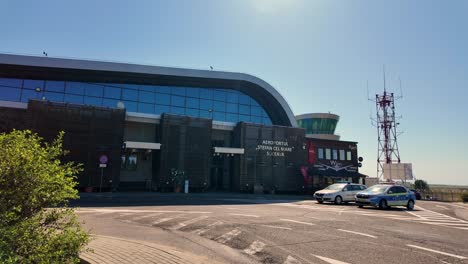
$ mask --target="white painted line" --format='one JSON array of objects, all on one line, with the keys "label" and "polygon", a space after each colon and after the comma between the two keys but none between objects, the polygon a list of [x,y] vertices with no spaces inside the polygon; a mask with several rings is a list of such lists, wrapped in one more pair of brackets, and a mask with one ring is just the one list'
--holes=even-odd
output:
[{"label": "white painted line", "polygon": [[449,210],[447,209],[450,209],[444,206],[439,205],[435,205],[435,206],[441,208]]},{"label": "white painted line", "polygon": [[152,225],[156,225],[161,223],[169,221],[175,218],[176,217],[171,217],[173,218],[164,218],[157,220],[153,222],[152,221]]},{"label": "white painted line", "polygon": [[215,239],[218,242],[224,244],[231,240],[235,237],[241,234],[243,232],[238,229],[234,229],[229,232]]},{"label": "white painted line", "polygon": [[253,217],[258,218],[259,216],[258,215],[254,215],[242,214],[230,213],[230,215],[238,216]]},{"label": "white painted line", "polygon": [[280,229],[288,230],[292,230],[291,228],[278,226],[270,225],[259,225],[261,226],[273,228]]},{"label": "white painted line", "polygon": [[222,225],[223,223],[224,222],[218,221],[213,223],[212,223],[209,225],[205,227],[192,231],[192,233],[199,235],[201,235],[206,232],[219,225]]},{"label": "white painted line", "polygon": [[377,238],[377,237],[372,235],[358,232],[348,230],[340,229],[336,229],[339,231],[346,232],[358,235],[369,237],[373,238]]},{"label": "white painted line", "polygon": [[288,256],[283,264],[300,264],[302,263],[295,258],[289,255]]},{"label": "white painted line", "polygon": [[407,246],[419,249],[424,250],[431,252],[437,253],[443,255],[450,256],[459,259],[463,259],[461,260],[467,259],[466,257],[453,254],[443,252],[431,249],[418,246],[409,244],[407,244]]},{"label": "white painted line", "polygon": [[350,263],[340,261],[333,259],[321,256],[316,255],[312,255],[322,260],[323,261],[324,261],[331,264],[348,264]]},{"label": "white painted line", "polygon": [[183,222],[181,222],[169,228],[169,229],[173,230],[177,230],[181,228],[185,227],[189,225],[202,220],[208,218],[208,216],[200,216]]},{"label": "white painted line", "polygon": [[253,255],[257,253],[262,251],[266,245],[266,244],[260,241],[256,240],[248,247],[250,248],[245,249],[244,252],[245,253],[249,255]]},{"label": "white painted line", "polygon": [[279,220],[289,222],[301,224],[308,225],[312,226],[316,224],[311,223],[298,221],[290,219],[281,219]]},{"label": "white painted line", "polygon": [[464,227],[468,227],[468,223],[457,223],[441,222],[427,222],[423,221],[425,222],[419,222],[422,223],[436,225],[440,225],[453,226]]},{"label": "white painted line", "polygon": [[128,221],[135,221],[142,220],[146,218],[154,217],[159,215],[162,213],[157,213],[153,214],[150,214],[138,217],[133,218]]}]

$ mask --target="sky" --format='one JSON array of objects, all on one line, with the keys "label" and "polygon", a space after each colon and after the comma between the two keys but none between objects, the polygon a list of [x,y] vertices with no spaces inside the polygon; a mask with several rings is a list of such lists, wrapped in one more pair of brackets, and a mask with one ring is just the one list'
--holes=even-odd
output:
[{"label": "sky", "polygon": [[[375,115],[375,105],[367,99],[383,91],[383,65],[385,65],[387,89],[404,97],[396,102],[397,115],[401,115],[399,145],[402,162],[413,163],[413,175],[432,184],[468,185],[468,33],[468,1],[398,0],[340,0],[150,0],[132,1],[112,0],[50,1],[0,0],[0,53],[39,55],[45,50],[50,57],[64,57],[203,69],[210,69],[248,73],[263,79],[277,89],[287,101],[296,115],[313,112],[331,112],[341,116],[336,130],[342,140],[357,141],[359,154],[364,160],[360,173],[376,177],[377,141],[377,129],[372,126],[370,117]],[[399,78],[403,86],[400,91]]]}]

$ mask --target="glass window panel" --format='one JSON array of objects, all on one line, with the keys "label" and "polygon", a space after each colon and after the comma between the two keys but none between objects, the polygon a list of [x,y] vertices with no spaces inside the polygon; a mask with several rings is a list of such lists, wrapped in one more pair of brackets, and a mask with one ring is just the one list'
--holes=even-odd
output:
[{"label": "glass window panel", "polygon": [[248,122],[250,122],[251,121],[250,116],[251,115],[239,115],[239,121]]},{"label": "glass window panel", "polygon": [[158,89],[154,86],[146,85],[139,85],[136,87],[138,87],[140,91],[152,92],[156,92],[157,90]]},{"label": "glass window panel", "polygon": [[215,90],[213,92],[213,99],[215,100],[222,101],[226,101],[226,93],[225,91]]},{"label": "glass window panel", "polygon": [[195,98],[187,98],[186,105],[189,108],[199,108],[199,99]]},{"label": "glass window panel", "polygon": [[213,110],[223,112],[227,111],[226,110],[226,104],[225,102],[217,101],[213,101]]},{"label": "glass window panel", "polygon": [[44,87],[44,81],[42,80],[29,80],[25,79],[23,84],[23,88],[32,89],[34,89],[38,88],[42,90]]},{"label": "glass window panel", "polygon": [[65,96],[64,101],[68,103],[81,104],[83,104],[83,96],[81,95],[65,94]]},{"label": "glass window panel", "polygon": [[171,106],[170,111],[171,113],[175,114],[184,115],[185,113],[185,108],[173,106]]},{"label": "glass window panel", "polygon": [[170,112],[170,107],[166,105],[155,105],[155,113],[158,114],[166,113]]},{"label": "glass window panel", "polygon": [[260,117],[255,116],[251,116],[251,122],[261,124],[262,122],[262,118]]},{"label": "glass window panel", "polygon": [[155,93],[152,92],[142,91],[140,89],[139,94],[139,102],[152,103],[156,102],[155,101]]},{"label": "glass window panel", "polygon": [[117,108],[117,103],[118,105],[119,100],[111,99],[104,98],[103,101],[102,105],[105,107],[116,108]]},{"label": "glass window panel", "polygon": [[168,94],[172,93],[171,92],[171,87],[165,86],[157,86],[156,89],[157,87],[157,92]]},{"label": "glass window panel", "polygon": [[252,98],[251,99],[251,105],[256,106],[260,106],[257,101]]},{"label": "glass window panel", "polygon": [[31,99],[37,99],[35,100],[41,99],[42,92],[37,92],[34,90],[27,90],[23,89],[22,92],[21,98],[21,102],[28,102],[30,98]]},{"label": "glass window panel", "polygon": [[[155,108],[154,104],[140,103],[138,103],[138,112],[145,113],[154,114],[155,112]],[[141,90],[140,93],[142,92]]]},{"label": "glass window panel", "polygon": [[343,150],[339,150],[340,161],[341,160],[345,160],[346,156],[345,158],[345,151]]},{"label": "glass window panel", "polygon": [[16,101],[16,102],[20,101],[21,92],[21,88],[14,88],[0,87],[0,100],[11,101]]},{"label": "glass window panel", "polygon": [[125,100],[137,101],[138,99],[138,92],[137,90],[127,89],[123,89],[122,92],[122,99]]},{"label": "glass window panel", "polygon": [[242,114],[248,115],[252,114],[250,112],[250,106],[246,105],[241,105],[243,104],[239,105],[239,113]]},{"label": "glass window panel", "polygon": [[223,112],[213,112],[213,119],[216,120],[221,121],[225,121],[225,113]]},{"label": "glass window panel", "polygon": [[331,158],[331,149],[327,148],[326,150],[325,148],[325,155],[327,160],[330,160]]},{"label": "glass window panel", "polygon": [[338,160],[338,151],[335,149],[332,150],[333,156],[333,160]]},{"label": "glass window panel", "polygon": [[85,87],[83,83],[77,82],[68,82],[66,83],[65,92],[69,94],[73,94],[84,95],[85,89]]},{"label": "glass window panel", "polygon": [[102,98],[100,97],[93,97],[85,96],[84,99],[84,104],[97,106],[101,106],[102,104]]},{"label": "glass window panel", "polygon": [[103,95],[103,86],[99,85],[87,84],[85,87],[85,94],[88,96],[98,97],[102,97]]},{"label": "glass window panel", "polygon": [[238,104],[227,103],[226,107],[226,111],[232,113],[238,113]]},{"label": "glass window panel", "polygon": [[187,96],[189,97],[193,97],[198,98],[199,96],[199,88],[187,88],[186,91]]},{"label": "glass window panel", "polygon": [[257,116],[261,116],[261,108],[256,106],[252,106],[251,109],[251,114]]},{"label": "glass window panel", "polygon": [[65,88],[65,82],[61,81],[46,81],[46,91],[61,92],[63,93]]},{"label": "glass window panel", "polygon": [[132,112],[136,112],[138,111],[137,107],[137,103],[136,102],[128,101],[123,101],[125,109],[127,110],[125,111]]},{"label": "glass window panel", "polygon": [[157,104],[166,105],[170,105],[170,95],[157,93],[156,95],[155,93],[156,98],[156,102]]},{"label": "glass window panel", "polygon": [[186,115],[189,116],[198,117],[199,115],[199,109],[197,109],[187,108],[186,111]]},{"label": "glass window panel", "polygon": [[234,103],[238,104],[237,103],[239,102],[239,95],[235,93],[227,93],[227,102]]},{"label": "glass window panel", "polygon": [[121,93],[121,88],[113,87],[104,87],[104,97],[108,98],[119,99],[120,99]]},{"label": "glass window panel", "polygon": [[204,110],[200,110],[199,115],[200,117],[205,118],[211,119],[211,112],[209,111]]},{"label": "glass window panel", "polygon": [[19,79],[1,78],[0,79],[0,86],[15,87],[21,88],[23,80]]},{"label": "glass window panel", "polygon": [[200,98],[207,99],[212,99],[213,97],[213,91],[212,89],[202,88],[201,88],[199,92],[200,92]]},{"label": "glass window panel", "polygon": [[272,123],[270,119],[271,118],[263,117],[262,119],[262,123],[268,125],[272,125]]},{"label": "glass window panel", "polygon": [[213,101],[211,100],[200,99],[200,109],[208,110],[212,110],[213,106]]},{"label": "glass window panel", "polygon": [[173,96],[175,95],[171,96],[171,105],[174,106],[184,107],[185,105],[185,98],[180,96]]},{"label": "glass window panel", "polygon": [[237,114],[227,113],[226,116],[226,121],[229,122],[233,122],[237,123],[238,121],[238,116]]},{"label": "glass window panel", "polygon": [[239,97],[239,103],[241,104],[250,105],[250,97],[246,95],[242,94],[240,94]]},{"label": "glass window panel", "polygon": [[171,93],[175,95],[179,95],[184,96],[186,95],[186,88],[184,87],[172,87]]},{"label": "glass window panel", "polygon": [[44,94],[45,100],[57,102],[63,102],[64,98],[64,93],[46,92]]},{"label": "glass window panel", "polygon": [[324,159],[324,149],[322,148],[318,148],[318,159]]},{"label": "glass window panel", "polygon": [[347,159],[349,162],[352,158],[352,156],[351,151],[347,151]]}]

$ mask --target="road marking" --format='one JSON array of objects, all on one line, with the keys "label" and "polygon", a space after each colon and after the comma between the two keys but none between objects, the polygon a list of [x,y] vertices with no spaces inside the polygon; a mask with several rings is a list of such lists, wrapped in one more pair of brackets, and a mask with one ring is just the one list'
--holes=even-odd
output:
[{"label": "road marking", "polygon": [[259,216],[258,215],[254,215],[242,214],[230,213],[230,215],[238,216],[253,217],[258,218]]},{"label": "road marking", "polygon": [[249,255],[253,255],[257,253],[262,251],[266,245],[266,244],[260,241],[256,240],[248,247],[250,248],[245,249],[244,252],[245,253]]},{"label": "road marking", "polygon": [[205,227],[192,231],[192,233],[199,235],[201,235],[206,232],[219,225],[222,225],[223,223],[224,222],[218,221],[213,223],[212,223],[209,225]]},{"label": "road marking", "polygon": [[418,246],[409,244],[407,244],[407,246],[415,248],[432,252],[437,253],[443,255],[450,256],[459,259],[463,259],[461,260],[467,259],[466,257],[453,254],[443,252],[431,249]]},{"label": "road marking", "polygon": [[435,206],[441,208],[449,210],[447,209],[450,209],[444,206],[439,205],[435,205]]},{"label": "road marking", "polygon": [[131,221],[136,221],[141,220],[147,218],[154,217],[159,215],[162,213],[154,213],[156,214],[151,214],[138,217],[136,217],[128,220]]},{"label": "road marking", "polygon": [[156,225],[161,223],[169,221],[177,217],[173,217],[171,218],[164,218],[157,220],[153,222],[152,221],[152,225]]},{"label": "road marking", "polygon": [[308,225],[312,226],[316,224],[313,223],[303,222],[290,219],[281,219],[279,220],[289,222],[301,224]]},{"label": "road marking", "polygon": [[224,244],[231,240],[242,233],[243,232],[236,228],[225,234],[224,234],[214,240],[220,243]]},{"label": "road marking", "polygon": [[292,230],[291,228],[278,226],[270,225],[259,225],[261,226],[273,228],[282,229],[288,230]]},{"label": "road marking", "polygon": [[208,216],[200,216],[183,222],[181,222],[169,228],[169,229],[173,230],[177,230],[186,226],[202,220],[208,218]]},{"label": "road marking", "polygon": [[364,236],[373,238],[377,238],[377,237],[372,235],[358,232],[348,230],[340,229],[336,229],[339,231],[346,232],[350,233]]},{"label": "road marking", "polygon": [[289,255],[288,256],[283,264],[301,264],[301,262],[295,258]]},{"label": "road marking", "polygon": [[455,223],[451,222],[453,223],[439,222],[420,222],[422,223],[436,225],[442,225],[453,226],[468,227],[468,223],[458,222],[460,223]]},{"label": "road marking", "polygon": [[316,255],[312,255],[322,260],[323,261],[324,261],[331,264],[348,264],[350,263],[340,261],[333,259],[321,256]]},{"label": "road marking", "polygon": [[214,212],[200,211],[190,211],[170,210],[143,210],[123,209],[91,209],[87,208],[89,209],[79,209],[76,211],[87,211],[102,212],[129,213],[177,213],[198,214],[209,214]]}]

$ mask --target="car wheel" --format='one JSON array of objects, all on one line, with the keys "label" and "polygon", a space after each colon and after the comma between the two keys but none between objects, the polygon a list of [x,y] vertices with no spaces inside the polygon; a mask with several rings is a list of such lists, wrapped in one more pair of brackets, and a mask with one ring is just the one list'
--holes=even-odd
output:
[{"label": "car wheel", "polygon": [[379,209],[386,209],[388,208],[387,201],[385,199],[381,199],[383,200],[380,200],[379,205]]},{"label": "car wheel", "polygon": [[323,201],[316,201],[320,204],[323,204]]},{"label": "car wheel", "polygon": [[337,196],[334,201],[334,203],[338,205],[342,204],[343,200],[341,196]]},{"label": "car wheel", "polygon": [[414,209],[414,206],[415,204],[413,200],[409,200],[407,206],[407,210],[411,210],[410,211]]}]

